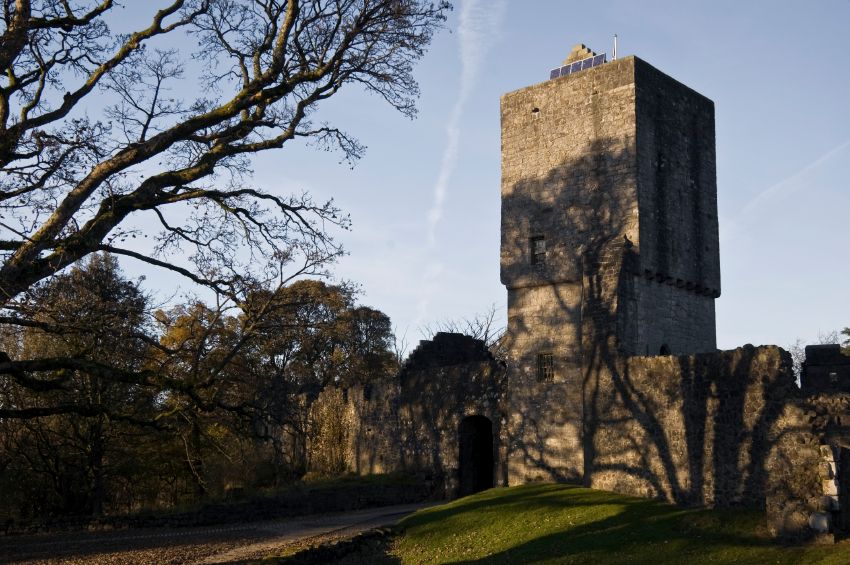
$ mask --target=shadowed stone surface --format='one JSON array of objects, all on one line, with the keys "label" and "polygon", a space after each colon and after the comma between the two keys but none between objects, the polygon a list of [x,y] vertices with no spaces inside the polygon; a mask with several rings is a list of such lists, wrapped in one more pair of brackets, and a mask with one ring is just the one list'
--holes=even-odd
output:
[{"label": "shadowed stone surface", "polygon": [[829,345],[810,345],[805,347],[805,360],[802,367],[801,386],[806,393],[831,392],[850,392],[850,355],[844,354],[839,344]]},{"label": "shadowed stone surface", "polygon": [[[491,454],[485,464],[492,469],[490,483],[505,484],[504,447],[506,443],[503,426],[504,365],[495,359],[482,341],[460,334],[439,332],[430,340],[425,340],[413,351],[397,376],[387,381],[369,384],[370,394],[364,394],[364,385],[359,385],[348,390],[328,389],[317,398],[316,407],[332,404],[342,410],[348,432],[345,441],[346,459],[351,470],[363,474],[401,470],[418,473],[437,496],[455,497],[460,493],[461,461],[461,424],[467,416],[486,419],[491,427]],[[480,468],[477,456],[469,471],[474,473]],[[480,450],[480,444],[475,444],[472,451]]]}]

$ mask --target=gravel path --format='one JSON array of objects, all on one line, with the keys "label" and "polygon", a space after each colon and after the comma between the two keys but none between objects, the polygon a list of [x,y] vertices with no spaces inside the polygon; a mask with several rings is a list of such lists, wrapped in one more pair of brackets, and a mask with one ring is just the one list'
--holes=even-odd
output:
[{"label": "gravel path", "polygon": [[308,516],[277,521],[268,521],[215,527],[135,529],[104,533],[52,534],[29,536],[17,536],[0,539],[0,563],[33,563],[66,564],[85,563],[108,564],[210,564],[239,563],[281,553],[286,549],[305,546],[333,539],[343,539],[377,527],[390,525],[427,504],[407,504],[343,513]]}]

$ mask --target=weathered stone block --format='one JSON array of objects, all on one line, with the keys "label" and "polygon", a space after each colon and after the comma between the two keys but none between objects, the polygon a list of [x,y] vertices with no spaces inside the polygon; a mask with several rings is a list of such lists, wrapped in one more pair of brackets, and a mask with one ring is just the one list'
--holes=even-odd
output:
[{"label": "weathered stone block", "polygon": [[809,527],[816,532],[821,533],[825,533],[830,530],[831,522],[831,517],[829,514],[822,512],[815,512],[810,515],[808,521]]}]

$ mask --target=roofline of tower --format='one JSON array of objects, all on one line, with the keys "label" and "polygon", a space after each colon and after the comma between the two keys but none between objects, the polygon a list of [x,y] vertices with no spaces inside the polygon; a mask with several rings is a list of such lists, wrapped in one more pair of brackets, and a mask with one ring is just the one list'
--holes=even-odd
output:
[{"label": "roofline of tower", "polygon": [[500,101],[517,93],[530,89],[540,87],[541,85],[562,80],[570,80],[576,76],[583,76],[583,73],[597,72],[601,69],[605,69],[611,65],[629,65],[635,68],[641,65],[645,65],[654,71],[675,82],[713,105],[713,101],[705,95],[661,70],[644,60],[634,55],[629,55],[606,63],[601,65],[580,71],[578,73],[554,79],[549,79],[530,85],[504,93],[500,97]]}]

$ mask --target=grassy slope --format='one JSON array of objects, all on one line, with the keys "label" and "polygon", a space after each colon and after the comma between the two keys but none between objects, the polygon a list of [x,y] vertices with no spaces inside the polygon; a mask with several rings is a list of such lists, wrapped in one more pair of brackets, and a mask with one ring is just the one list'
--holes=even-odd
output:
[{"label": "grassy slope", "polygon": [[715,511],[703,509],[683,509],[662,503],[567,485],[548,484],[494,489],[419,512],[401,522],[404,532],[392,549],[393,555],[404,563],[618,563],[641,564],[766,563],[797,564],[801,563],[850,564],[850,543],[788,547],[774,545],[766,538],[760,513],[741,511]]}]

